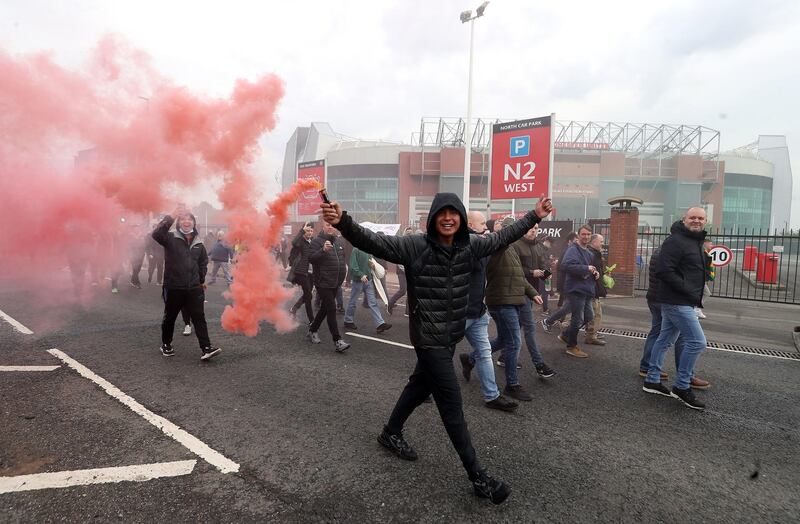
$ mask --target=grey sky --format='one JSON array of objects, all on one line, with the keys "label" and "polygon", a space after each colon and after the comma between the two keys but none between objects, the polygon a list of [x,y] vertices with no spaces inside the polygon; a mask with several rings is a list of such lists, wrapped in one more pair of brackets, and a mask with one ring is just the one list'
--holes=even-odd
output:
[{"label": "grey sky", "polygon": [[[262,141],[264,153],[257,165],[269,194],[277,187],[271,177],[280,167],[285,142],[295,128],[313,121],[328,121],[337,131],[352,136],[408,142],[423,116],[464,116],[466,109],[468,27],[458,22],[459,11],[475,8],[481,1],[363,1],[225,2],[76,0],[69,2],[33,0],[6,0],[0,4],[0,44],[15,54],[50,48],[59,62],[71,66],[80,65],[102,34],[116,32],[151,55],[159,71],[194,89],[226,96],[237,77],[254,78],[265,72],[275,72],[285,80],[287,95],[279,111],[279,127]],[[475,27],[475,79],[473,112],[474,116],[521,118],[556,112],[559,119],[698,124],[721,130],[723,150],[753,142],[759,134],[784,134],[788,137],[795,177],[795,195],[800,195],[800,76],[795,63],[800,52],[800,3],[795,0],[747,0],[589,1],[535,2],[524,0],[493,0]],[[800,196],[794,202],[795,228],[800,224]]]}]

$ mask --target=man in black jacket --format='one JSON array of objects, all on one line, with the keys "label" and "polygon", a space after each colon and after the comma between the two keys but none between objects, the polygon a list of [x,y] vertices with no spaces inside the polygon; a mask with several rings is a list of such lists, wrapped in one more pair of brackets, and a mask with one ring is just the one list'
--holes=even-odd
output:
[{"label": "man in black jacket", "polygon": [[312,304],[313,294],[313,284],[309,261],[308,257],[310,246],[314,231],[312,223],[306,222],[296,235],[292,241],[292,248],[290,256],[291,269],[288,278],[290,282],[301,287],[302,294],[295,304],[290,308],[290,312],[294,317],[302,305],[305,305],[306,314],[309,325],[313,321],[314,317]]},{"label": "man in black jacket", "polygon": [[[696,361],[706,346],[706,338],[693,307],[701,307],[706,277],[706,266],[703,245],[705,234],[706,213],[702,208],[694,207],[689,209],[683,219],[674,223],[671,228],[671,234],[662,245],[656,268],[656,274],[660,282],[659,297],[661,304],[662,328],[652,350],[648,373],[643,386],[644,392],[676,397],[690,408],[702,410],[706,405],[695,397],[690,386]],[[680,335],[684,341],[678,367],[676,380],[671,390],[661,383],[661,372],[666,352],[670,345],[674,344]]]},{"label": "man in black jacket", "polygon": [[460,390],[452,360],[456,344],[464,337],[466,315],[468,310],[470,274],[477,261],[510,244],[550,213],[552,205],[549,199],[540,200],[535,209],[511,226],[484,237],[468,234],[466,210],[457,195],[450,193],[437,193],[428,214],[427,234],[400,237],[375,234],[359,226],[337,203],[321,204],[324,220],[332,224],[356,247],[395,264],[403,264],[406,270],[410,311],[410,337],[418,359],[416,366],[378,440],[382,445],[405,460],[416,460],[417,454],[402,436],[402,430],[411,413],[432,394],[448,434],[473,485],[474,493],[499,505],[512,491],[505,483],[488,475],[478,463],[463,413]]},{"label": "man in black jacket", "polygon": [[[152,234],[153,239],[164,247],[165,259],[165,267],[162,296],[165,304],[165,309],[162,324],[162,340],[161,351],[164,356],[174,356],[174,350],[171,345],[176,317],[183,307],[187,308],[199,342],[201,351],[201,360],[208,360],[221,352],[220,348],[212,346],[209,339],[206,320],[204,315],[205,283],[208,261],[207,252],[199,237],[194,216],[179,207],[172,214],[164,217]],[[177,216],[176,230],[170,231],[172,225],[176,220]]]},{"label": "man in black jacket", "polygon": [[344,249],[336,234],[336,229],[330,224],[325,222],[319,235],[311,241],[308,252],[308,259],[313,266],[314,283],[321,300],[321,306],[311,324],[307,335],[311,342],[319,345],[321,341],[317,332],[323,321],[327,318],[328,327],[334,342],[334,347],[337,352],[342,353],[351,345],[342,339],[338,329],[336,314],[336,294],[346,275],[346,264],[344,258]]}]

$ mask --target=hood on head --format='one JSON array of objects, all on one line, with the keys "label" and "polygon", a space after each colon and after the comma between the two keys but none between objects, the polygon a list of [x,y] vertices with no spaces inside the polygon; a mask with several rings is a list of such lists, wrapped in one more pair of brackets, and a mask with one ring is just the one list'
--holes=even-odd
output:
[{"label": "hood on head", "polygon": [[450,207],[456,210],[460,217],[460,225],[454,239],[454,243],[461,245],[469,242],[469,235],[467,221],[466,210],[460,198],[455,193],[437,193],[434,198],[429,211],[427,221],[427,236],[433,239],[438,239],[438,235],[435,224],[435,218],[438,213],[446,207]]}]

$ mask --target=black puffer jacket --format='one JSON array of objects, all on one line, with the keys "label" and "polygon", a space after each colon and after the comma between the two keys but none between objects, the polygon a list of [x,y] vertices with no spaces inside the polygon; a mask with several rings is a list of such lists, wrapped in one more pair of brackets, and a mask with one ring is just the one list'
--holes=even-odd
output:
[{"label": "black puffer jacket", "polygon": [[308,274],[309,262],[309,255],[310,241],[306,240],[304,236],[304,230],[302,227],[292,241],[292,249],[290,253],[290,259],[294,260],[292,267],[293,272],[295,276],[300,276],[304,277]]},{"label": "black puffer jacket", "polygon": [[607,296],[607,290],[603,284],[603,280],[602,276],[605,274],[606,264],[601,252],[598,251],[591,247],[588,247],[589,251],[593,256],[594,263],[593,264],[597,270],[601,275],[599,279],[595,280],[595,298],[603,298]]},{"label": "black puffer jacket", "polygon": [[703,244],[706,235],[705,231],[693,232],[686,228],[681,221],[676,221],[671,228],[671,234],[662,244],[656,267],[656,273],[660,283],[659,290],[659,300],[662,304],[685,305],[701,307],[706,277],[706,271]]},{"label": "black puffer jacket", "polygon": [[165,265],[163,279],[163,287],[170,289],[191,289],[199,287],[204,282],[207,271],[208,261],[208,255],[196,229],[193,229],[190,244],[179,231],[169,231],[175,219],[168,215],[158,224],[151,237],[164,247]]},{"label": "black puffer jacket", "polygon": [[660,255],[660,247],[653,251],[648,266],[648,288],[646,298],[649,302],[660,303],[660,298],[659,294],[660,286],[660,281],[656,272],[657,268],[658,259]]},{"label": "black puffer jacket", "polygon": [[[312,240],[308,250],[308,259],[313,266],[314,283],[319,288],[336,288],[341,285],[346,275],[346,263],[344,257],[344,248],[338,237],[321,232]],[[330,241],[333,246],[332,250],[326,251],[323,248],[325,241]]]},{"label": "black puffer jacket", "polygon": [[[498,232],[485,236],[469,235],[465,208],[457,195],[450,193],[437,193],[428,214],[427,234],[399,237],[374,234],[356,224],[346,212],[336,226],[347,240],[356,247],[390,262],[404,265],[408,284],[408,297],[410,313],[410,337],[415,348],[452,347],[463,338],[469,298],[470,273],[478,260],[515,241],[540,220],[534,212],[530,212],[514,224]],[[452,246],[445,246],[438,241],[434,219],[437,213],[445,207],[450,207],[456,210],[462,218]]]}]

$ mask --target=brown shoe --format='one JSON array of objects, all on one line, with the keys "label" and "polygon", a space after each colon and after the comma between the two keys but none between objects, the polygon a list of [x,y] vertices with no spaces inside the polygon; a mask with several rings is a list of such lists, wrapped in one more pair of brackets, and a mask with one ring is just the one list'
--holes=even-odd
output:
[{"label": "brown shoe", "polygon": [[576,346],[574,346],[566,348],[566,353],[571,356],[578,358],[588,358],[589,356],[587,353],[583,352],[580,348]]},{"label": "brown shoe", "polygon": [[[661,370],[660,375],[662,381],[667,380],[669,377],[667,373],[662,371]],[[648,373],[647,371],[639,370],[639,376],[643,378],[646,378]]]},{"label": "brown shoe", "polygon": [[586,338],[584,341],[585,344],[601,346],[605,346],[606,345],[606,341],[596,338]]},{"label": "brown shoe", "polygon": [[691,378],[690,387],[698,390],[708,390],[711,386],[710,382],[696,377]]}]

